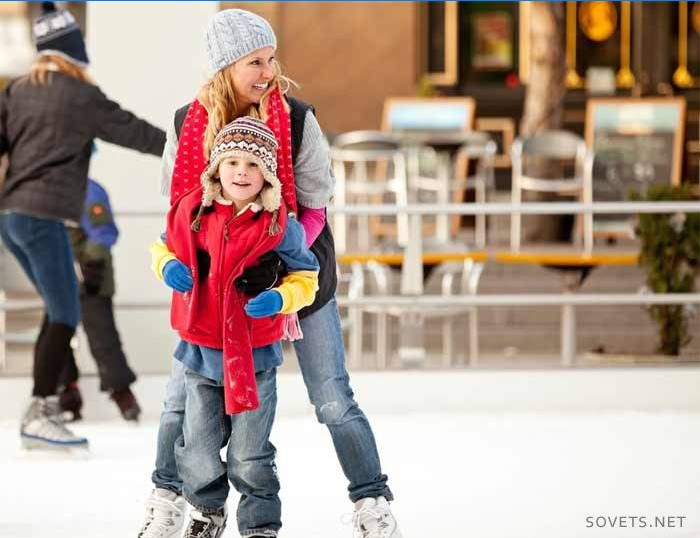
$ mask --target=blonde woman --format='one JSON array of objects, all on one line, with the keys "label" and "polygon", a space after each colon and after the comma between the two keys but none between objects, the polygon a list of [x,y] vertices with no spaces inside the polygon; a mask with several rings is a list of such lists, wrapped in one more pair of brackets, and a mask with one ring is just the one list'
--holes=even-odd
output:
[{"label": "blonde woman", "polygon": [[43,300],[46,320],[35,346],[32,399],[23,417],[20,431],[23,445],[28,448],[58,448],[87,447],[87,440],[72,433],[60,419],[57,392],[59,378],[70,349],[70,342],[80,318],[78,288],[69,239],[64,224],[79,222],[84,202],[92,140],[96,138],[154,155],[162,154],[166,133],[122,109],[105,96],[86,74],[88,59],[81,32],[69,12],[56,9],[52,2],[44,2],[42,14],[33,26],[38,56],[29,74],[11,82],[0,95],[0,154],[9,156],[9,167],[0,195],[0,237],[5,246],[15,257]]},{"label": "blonde woman", "polygon": [[[282,198],[288,212],[296,213],[306,233],[306,241],[320,263],[319,287],[314,304],[298,312],[303,338],[293,343],[305,384],[319,422],[328,426],[342,470],[349,481],[348,494],[355,507],[354,522],[357,534],[363,538],[402,538],[388,504],[393,497],[382,472],[376,444],[369,422],[354,399],[345,365],[344,347],[335,295],[336,281],[333,239],[325,218],[325,209],[333,194],[334,185],[328,148],[311,106],[285,94],[290,81],[282,76],[276,57],[276,37],[268,22],[254,13],[237,9],[220,11],[209,24],[206,38],[211,77],[193,103],[178,110],[168,134],[163,163],[164,183],[173,201],[198,184],[216,133],[235,118],[250,115],[261,118],[274,133],[279,145],[277,171],[282,185]],[[188,500],[195,506],[185,538],[220,537],[226,518],[202,509],[219,501],[209,497],[219,495],[227,479],[225,465],[204,478],[201,470],[177,457],[186,448],[183,433],[185,390],[183,363],[194,360],[182,346],[177,346],[158,434],[156,467],[151,478],[156,488],[147,502],[147,516],[139,538],[170,538],[180,536],[186,504],[183,496],[183,475],[186,483],[198,480],[198,487],[184,492]],[[277,536],[281,525],[278,514],[267,510],[270,484],[258,485],[254,462],[242,458],[240,474],[244,479],[233,483],[242,496],[237,513],[240,536],[257,538]],[[273,254],[246,271],[235,281],[238,288],[251,297],[274,285],[281,276],[279,259]],[[176,291],[185,292],[192,288],[193,278],[186,266],[164,277]],[[153,265],[160,278],[170,255],[164,247],[154,253]]]}]

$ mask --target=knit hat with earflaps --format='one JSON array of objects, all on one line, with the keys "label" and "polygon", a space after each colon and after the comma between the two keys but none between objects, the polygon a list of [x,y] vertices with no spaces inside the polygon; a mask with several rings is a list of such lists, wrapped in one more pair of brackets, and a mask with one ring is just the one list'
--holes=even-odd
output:
[{"label": "knit hat with earflaps", "polygon": [[226,125],[216,136],[211,152],[209,162],[201,176],[201,181],[203,189],[202,204],[195,220],[192,225],[193,231],[199,231],[202,213],[205,207],[209,207],[221,192],[221,186],[218,176],[218,170],[221,163],[228,158],[245,158],[257,163],[267,184],[262,189],[259,199],[263,209],[273,214],[273,219],[269,232],[272,236],[281,231],[277,222],[277,216],[281,203],[281,184],[277,176],[277,151],[278,145],[273,132],[269,129],[265,123],[252,117],[241,117]]}]

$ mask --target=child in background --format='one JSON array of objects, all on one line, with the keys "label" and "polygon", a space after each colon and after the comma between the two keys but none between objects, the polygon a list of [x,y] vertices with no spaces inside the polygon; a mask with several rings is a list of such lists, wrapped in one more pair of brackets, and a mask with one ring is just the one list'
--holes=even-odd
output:
[{"label": "child in background", "polygon": [[[97,364],[101,391],[108,392],[126,421],[137,421],[141,410],[129,386],[136,381],[136,376],[127,361],[115,322],[112,299],[115,292],[113,261],[111,250],[118,238],[119,232],[115,224],[107,191],[96,181],[88,179],[85,203],[79,227],[67,227],[73,250],[74,259],[79,269],[81,321],[87,337],[91,353]],[[60,380],[59,403],[61,410],[72,415],[73,420],[81,419],[82,399],[78,385],[79,372],[71,349],[64,366]]]},{"label": "child in background", "polygon": [[[208,165],[201,177],[202,185],[176,199],[168,215],[166,243],[151,247],[163,253],[153,268],[174,291],[170,320],[182,339],[174,355],[185,366],[186,403],[183,436],[176,448],[177,467],[183,480],[183,495],[193,507],[185,537],[220,537],[227,519],[228,477],[241,495],[237,513],[239,533],[247,537],[275,537],[281,526],[281,508],[273,445],[268,441],[276,408],[276,369],[282,362],[280,338],[299,338],[297,311],[313,302],[318,285],[318,261],[307,248],[302,226],[287,213],[281,199],[281,187],[277,174],[277,142],[272,131],[262,122],[248,116],[230,122],[216,136]],[[271,249],[279,255],[289,272],[280,285],[249,299],[234,286],[235,278]],[[228,443],[226,465],[221,461],[220,449]]]}]

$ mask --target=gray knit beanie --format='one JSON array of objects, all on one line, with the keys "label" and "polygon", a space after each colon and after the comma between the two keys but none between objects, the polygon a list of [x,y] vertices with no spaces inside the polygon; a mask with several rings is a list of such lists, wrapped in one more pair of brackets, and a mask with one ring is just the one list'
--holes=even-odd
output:
[{"label": "gray knit beanie", "polygon": [[210,71],[210,76],[245,56],[255,51],[268,46],[276,48],[277,44],[275,33],[266,19],[249,11],[238,9],[229,9],[218,12],[209,23],[206,35],[207,49]]}]

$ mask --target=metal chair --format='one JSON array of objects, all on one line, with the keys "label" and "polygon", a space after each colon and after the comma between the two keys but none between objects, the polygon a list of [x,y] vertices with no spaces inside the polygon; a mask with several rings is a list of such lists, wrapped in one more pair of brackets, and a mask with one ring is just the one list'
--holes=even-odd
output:
[{"label": "metal chair", "polygon": [[[497,145],[486,132],[469,132],[459,134],[460,147],[452,157],[429,146],[414,146],[407,149],[407,159],[409,196],[419,201],[424,201],[426,192],[432,197],[431,202],[442,204],[460,202],[464,191],[474,189],[476,203],[485,203],[487,189],[493,187],[493,162],[497,149]],[[444,214],[435,216],[435,228],[434,233],[436,241],[443,244],[447,243],[458,233],[460,216],[449,216]],[[475,225],[475,245],[482,249],[486,242],[486,216],[477,215]],[[468,176],[469,165],[472,160],[476,161],[475,174]]]},{"label": "metal chair", "polygon": [[[341,329],[348,334],[347,344],[348,352],[349,366],[353,367],[357,367],[361,366],[363,338],[363,309],[359,306],[350,306],[341,309]],[[336,264],[336,270],[338,277],[338,294],[345,293],[349,299],[357,299],[363,295],[365,283],[361,263],[355,262],[351,264],[349,273],[343,272],[338,264]]]},{"label": "metal chair", "polygon": [[[397,205],[406,205],[408,201],[406,161],[398,140],[391,136],[377,131],[354,131],[340,135],[334,139],[331,149],[331,158],[336,180],[335,205],[343,206],[354,203],[388,202],[390,198]],[[396,216],[396,225],[375,227],[370,233],[370,223],[381,224],[376,216],[374,222],[367,216],[358,218],[358,248],[363,251],[368,251],[372,245],[371,236],[381,236],[394,235],[399,247],[405,247],[408,242],[408,217],[404,214]],[[343,214],[336,214],[333,219],[336,251],[340,253],[346,252],[348,247],[348,217]]]},{"label": "metal chair", "polygon": [[[409,197],[409,180],[414,193],[419,189],[431,190],[438,195],[439,201],[450,202],[450,192],[465,188],[470,179],[481,182],[479,200],[484,199],[486,185],[489,179],[488,156],[493,155],[497,149],[486,135],[465,133],[465,137],[460,136],[460,144],[468,143],[458,153],[461,159],[486,157],[483,165],[477,167],[477,176],[455,182],[452,165],[431,148],[424,148],[423,163],[434,164],[435,177],[420,174],[420,160],[414,160],[414,173],[408,176],[406,152],[394,136],[374,131],[355,131],[338,136],[332,143],[331,157],[337,182],[335,204],[340,205],[362,202],[384,201],[387,196],[394,198],[397,205],[407,205]],[[388,318],[403,315],[401,309],[383,307],[361,306],[347,310],[350,364],[360,366],[362,350],[363,314],[377,315],[376,333],[377,368],[386,368]],[[349,283],[348,296],[389,295],[392,271],[389,266],[376,262],[352,264],[350,274],[343,279]],[[476,332],[476,310],[471,308],[441,309],[417,314],[422,318],[443,317],[443,348],[445,359],[449,364],[453,355],[453,319],[463,313],[470,313],[470,360],[476,360],[477,349]],[[440,276],[442,293],[448,295],[454,292],[453,283],[459,281],[464,292],[475,293],[483,265],[474,268],[473,261],[469,260],[463,264],[447,264],[436,269],[435,274]],[[337,253],[347,252],[350,235],[348,221],[343,214],[333,216]],[[398,248],[409,247],[409,216],[398,214],[393,228]],[[359,250],[369,251],[371,244],[371,219],[365,218],[358,222]],[[444,237],[448,237],[448,220],[444,219],[441,231]],[[407,153],[416,155],[415,149],[409,149]],[[430,161],[431,156],[436,157],[437,161]],[[465,245],[458,245],[460,251]]]},{"label": "metal chair", "polygon": [[[547,193],[555,193],[563,195],[578,195],[583,203],[592,203],[592,177],[593,155],[588,149],[583,139],[570,131],[553,130],[539,133],[525,139],[517,138],[514,142],[511,150],[512,168],[512,203],[518,205],[522,203],[522,191],[526,190]],[[538,159],[542,162],[553,161],[573,161],[574,167],[573,175],[567,177],[549,178],[526,173],[532,159]],[[521,227],[522,215],[514,212],[511,216],[511,250],[518,253],[521,243]],[[591,252],[593,247],[593,217],[591,213],[585,213],[583,217],[583,244],[585,252]]]},{"label": "metal chair", "polygon": [[[481,132],[472,132],[465,136],[464,142],[455,156],[455,177],[464,179],[458,181],[464,182],[464,189],[475,189],[475,203],[487,203],[487,191],[494,188],[494,159],[498,150],[497,145],[487,133]],[[475,219],[475,243],[478,248],[484,248],[486,244],[486,215],[477,215]],[[470,160],[476,160],[476,166],[474,175],[468,176],[468,166]]]},{"label": "metal chair", "polygon": [[[442,366],[448,368],[455,363],[454,334],[455,324],[458,318],[466,314],[468,318],[468,328],[469,342],[468,361],[471,366],[476,365],[478,360],[478,315],[476,307],[466,306],[457,306],[453,307],[444,307],[422,308],[418,313],[423,320],[434,319],[442,319]],[[485,265],[466,258],[463,262],[446,262],[437,267],[429,280],[438,279],[441,295],[449,296],[455,293],[475,295],[478,289],[478,283]],[[375,340],[376,364],[378,369],[385,369],[390,351],[388,338],[390,318],[399,318],[407,313],[403,307],[366,306],[362,310],[365,314],[376,315],[376,329]],[[362,275],[356,274],[357,281],[364,291],[360,294],[365,296],[374,294],[380,296],[390,295],[398,292],[392,285],[391,269],[387,265],[373,261],[362,264]]]}]

